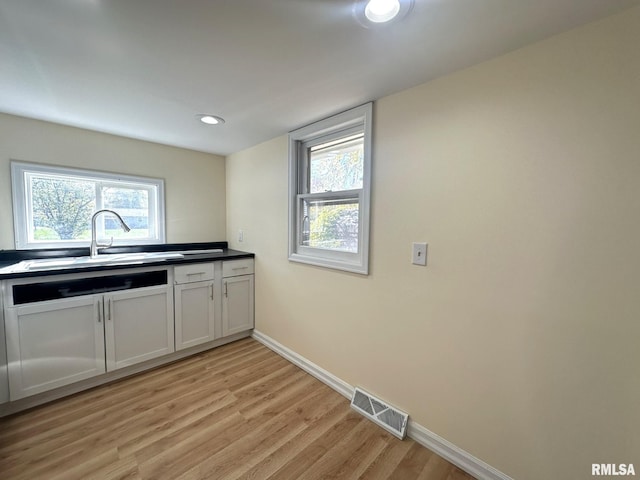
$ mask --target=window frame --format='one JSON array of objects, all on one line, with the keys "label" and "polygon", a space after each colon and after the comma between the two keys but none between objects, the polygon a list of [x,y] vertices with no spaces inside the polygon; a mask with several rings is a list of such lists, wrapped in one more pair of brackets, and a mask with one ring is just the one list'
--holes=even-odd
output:
[{"label": "window frame", "polygon": [[[293,131],[289,133],[289,224],[288,257],[291,261],[341,270],[365,275],[369,274],[369,242],[370,220],[372,124],[373,103],[368,103],[339,114],[327,118]],[[363,184],[361,189],[312,193],[308,193],[308,148],[352,135],[357,132],[363,132]],[[302,244],[302,201],[310,198],[322,200],[341,199],[356,199],[359,206],[358,213],[358,251],[353,253],[342,250],[311,247]]]},{"label": "window frame", "polygon": [[[113,238],[113,245],[137,245],[160,244],[166,243],[165,228],[165,205],[164,180],[162,179],[123,174],[41,164],[12,160],[11,165],[12,200],[14,227],[14,241],[16,249],[75,248],[89,246],[91,239],[39,241],[30,241],[29,234],[29,227],[33,212],[27,185],[27,174],[51,175],[90,181],[99,184],[122,188],[137,185],[148,188],[150,192],[155,188],[156,194],[156,201],[149,197],[149,217],[156,219],[156,235],[152,238]],[[104,238],[103,222],[97,222],[97,229],[98,238]],[[96,203],[100,202],[100,188],[96,188]],[[104,208],[96,205],[96,209]]]}]

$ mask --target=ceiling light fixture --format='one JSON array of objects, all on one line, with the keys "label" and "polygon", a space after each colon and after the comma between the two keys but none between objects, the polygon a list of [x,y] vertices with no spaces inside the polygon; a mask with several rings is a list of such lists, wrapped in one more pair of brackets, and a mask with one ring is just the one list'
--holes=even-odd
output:
[{"label": "ceiling light fixture", "polygon": [[398,15],[400,8],[400,4],[399,0],[371,0],[366,4],[364,13],[367,19],[375,23],[383,23],[391,20]]},{"label": "ceiling light fixture", "polygon": [[206,114],[201,114],[197,115],[197,117],[200,121],[204,123],[209,125],[213,125],[224,124],[226,121],[222,118],[217,116]]},{"label": "ceiling light fixture", "polygon": [[396,22],[405,17],[413,8],[414,0],[355,0],[353,6],[353,14],[356,20],[365,28],[379,27]]}]

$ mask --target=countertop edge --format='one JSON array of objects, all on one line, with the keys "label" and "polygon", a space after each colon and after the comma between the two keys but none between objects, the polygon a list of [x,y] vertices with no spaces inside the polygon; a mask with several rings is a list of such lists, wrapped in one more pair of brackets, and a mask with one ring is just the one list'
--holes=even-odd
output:
[{"label": "countertop edge", "polygon": [[100,265],[82,267],[62,268],[47,270],[15,272],[0,273],[0,280],[7,280],[21,278],[44,277],[65,274],[85,273],[148,267],[164,267],[182,264],[199,263],[213,261],[220,261],[245,258],[255,258],[255,253],[246,252],[232,249],[224,248],[223,252],[217,253],[188,254],[181,258],[172,258],[147,261],[143,263]]}]

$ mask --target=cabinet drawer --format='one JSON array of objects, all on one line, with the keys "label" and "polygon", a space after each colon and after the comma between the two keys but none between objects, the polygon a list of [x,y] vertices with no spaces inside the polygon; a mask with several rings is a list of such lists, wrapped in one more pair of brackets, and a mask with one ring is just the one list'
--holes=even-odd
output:
[{"label": "cabinet drawer", "polygon": [[241,275],[254,274],[254,261],[251,257],[246,259],[235,260],[229,261],[223,261],[223,277],[231,277]]},{"label": "cabinet drawer", "polygon": [[181,265],[174,267],[174,280],[176,284],[181,284],[214,279],[214,265],[213,261],[208,263],[199,263],[195,264]]}]

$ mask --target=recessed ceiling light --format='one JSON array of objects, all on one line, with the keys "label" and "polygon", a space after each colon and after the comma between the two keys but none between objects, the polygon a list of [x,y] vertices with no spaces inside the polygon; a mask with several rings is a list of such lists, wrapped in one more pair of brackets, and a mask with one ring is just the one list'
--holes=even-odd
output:
[{"label": "recessed ceiling light", "polygon": [[383,23],[391,20],[398,15],[400,8],[400,4],[399,0],[370,0],[366,5],[364,13],[365,13],[366,18],[375,23]]},{"label": "recessed ceiling light", "polygon": [[357,21],[366,28],[378,27],[395,22],[405,17],[411,10],[415,0],[355,0],[353,6],[353,13]]},{"label": "recessed ceiling light", "polygon": [[222,118],[217,116],[206,114],[200,114],[196,116],[202,122],[206,124],[211,125],[224,124],[225,120]]}]

